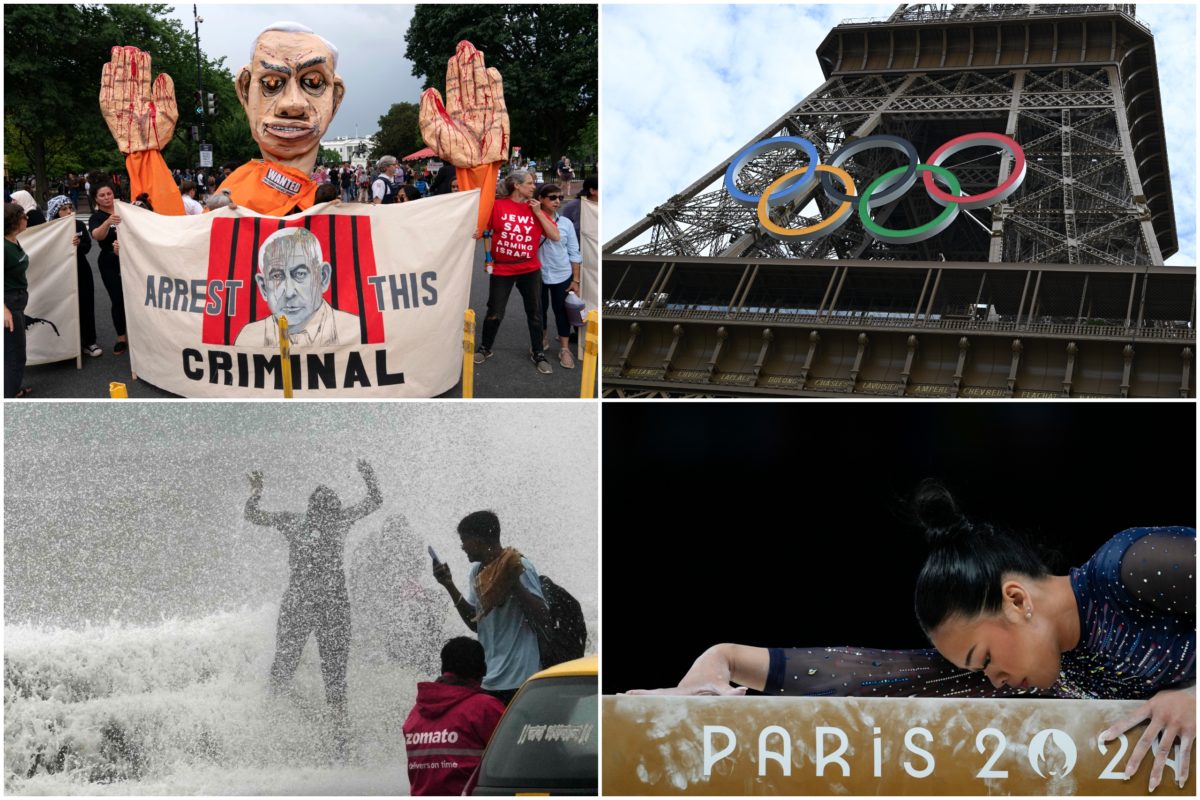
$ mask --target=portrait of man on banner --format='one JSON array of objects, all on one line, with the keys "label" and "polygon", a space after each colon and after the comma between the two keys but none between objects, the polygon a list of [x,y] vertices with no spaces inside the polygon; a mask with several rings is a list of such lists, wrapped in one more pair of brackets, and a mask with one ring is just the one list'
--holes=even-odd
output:
[{"label": "portrait of man on banner", "polygon": [[208,344],[279,349],[279,318],[287,317],[290,344],[300,350],[384,343],[386,336],[375,284],[379,282],[370,219],[361,215],[318,215],[289,220],[254,217],[214,219],[210,236],[208,274],[209,291],[220,295],[223,302],[212,304],[204,311],[203,341]]},{"label": "portrait of man on banner", "polygon": [[359,316],[332,307],[325,299],[324,294],[331,286],[332,266],[325,258],[318,238],[305,228],[284,228],[270,235],[259,248],[257,272],[254,277],[259,292],[270,309],[271,316],[249,323],[242,328],[234,344],[240,346],[279,346],[279,317],[286,317],[288,322],[288,337],[293,347],[362,344]]}]

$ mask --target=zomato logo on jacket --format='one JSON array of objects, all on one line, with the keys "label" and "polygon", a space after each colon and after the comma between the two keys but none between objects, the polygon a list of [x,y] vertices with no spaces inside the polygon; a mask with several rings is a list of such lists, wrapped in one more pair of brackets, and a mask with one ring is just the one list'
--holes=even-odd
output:
[{"label": "zomato logo on jacket", "polygon": [[456,743],[459,738],[458,732],[445,729],[435,731],[410,732],[405,734],[405,739],[406,745],[438,744],[447,743]]}]

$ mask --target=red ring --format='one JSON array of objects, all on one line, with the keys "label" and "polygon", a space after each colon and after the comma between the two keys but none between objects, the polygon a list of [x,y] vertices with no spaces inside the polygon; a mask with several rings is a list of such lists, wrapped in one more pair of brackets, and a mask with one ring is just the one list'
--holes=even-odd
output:
[{"label": "red ring", "polygon": [[998,186],[980,195],[960,196],[951,195],[941,190],[934,181],[933,173],[927,172],[922,176],[927,193],[942,205],[949,203],[958,204],[971,203],[973,208],[992,204],[994,199],[1010,190],[1024,175],[1026,164],[1024,150],[1011,138],[999,133],[968,133],[950,140],[942,145],[929,156],[926,163],[940,166],[940,160],[945,151],[957,144],[978,139],[985,139],[979,146],[992,145],[999,139],[1014,157],[1014,166],[1006,180]]}]

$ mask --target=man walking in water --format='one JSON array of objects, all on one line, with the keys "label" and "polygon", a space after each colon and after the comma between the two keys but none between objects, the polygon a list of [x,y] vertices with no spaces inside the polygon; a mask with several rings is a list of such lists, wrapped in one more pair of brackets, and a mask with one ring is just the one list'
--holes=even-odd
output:
[{"label": "man walking in water", "polygon": [[262,511],[259,507],[263,484],[262,472],[256,471],[249,476],[252,491],[245,508],[245,518],[252,523],[276,528],[286,537],[289,547],[289,582],[281,603],[278,620],[276,652],[270,675],[272,691],[281,691],[294,675],[309,634],[315,631],[327,701],[332,712],[338,756],[344,759],[347,754],[346,672],[351,627],[349,602],[343,566],[344,542],[352,524],[380,507],[383,500],[374,472],[365,459],[358,459],[357,468],[367,485],[368,497],[353,506],[343,507],[337,494],[326,486],[318,486],[310,496],[307,513]]}]

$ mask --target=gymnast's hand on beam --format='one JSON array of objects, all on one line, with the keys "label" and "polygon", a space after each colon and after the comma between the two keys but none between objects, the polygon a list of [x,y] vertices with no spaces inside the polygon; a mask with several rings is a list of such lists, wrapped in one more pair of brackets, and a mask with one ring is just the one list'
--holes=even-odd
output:
[{"label": "gymnast's hand on beam", "polygon": [[[1100,734],[1100,742],[1111,740],[1148,719],[1149,724],[1134,748],[1125,770],[1126,779],[1135,774],[1148,750],[1153,752],[1154,762],[1149,781],[1149,791],[1153,792],[1160,783],[1166,760],[1178,739],[1180,749],[1176,769],[1177,784],[1182,788],[1188,777],[1191,751],[1196,732],[1195,685],[1190,688],[1160,691],[1130,715]],[[1155,743],[1161,733],[1161,742]]]},{"label": "gymnast's hand on beam", "polygon": [[741,696],[746,694],[748,688],[715,683],[698,684],[657,689],[640,689],[630,690],[625,694],[634,695],[694,696]]}]

